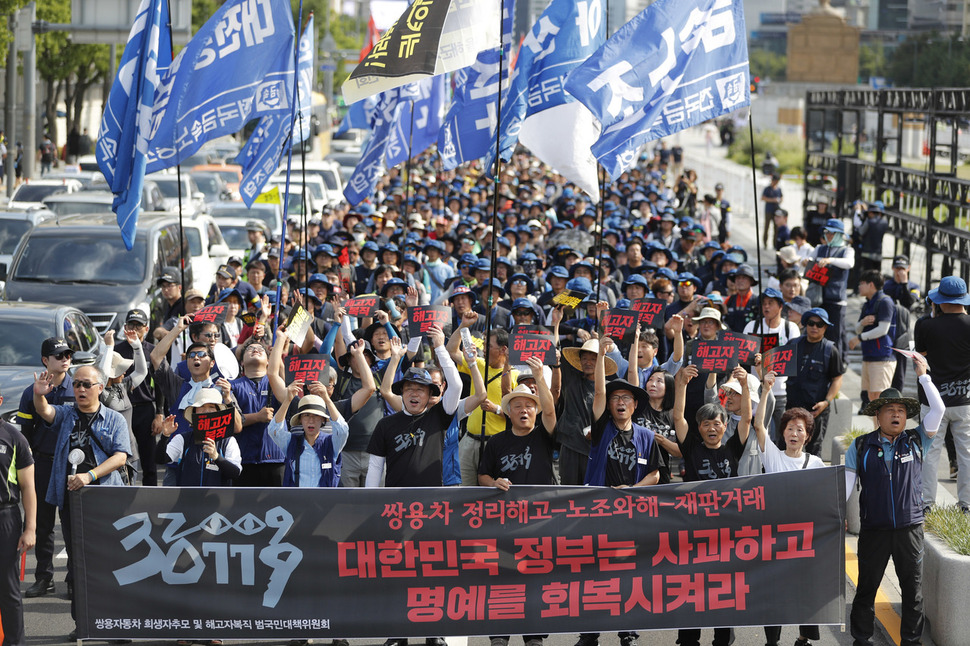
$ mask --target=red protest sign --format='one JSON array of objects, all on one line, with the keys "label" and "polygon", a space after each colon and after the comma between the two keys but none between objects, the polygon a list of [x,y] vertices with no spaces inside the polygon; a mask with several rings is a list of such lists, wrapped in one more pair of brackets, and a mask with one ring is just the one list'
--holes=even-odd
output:
[{"label": "red protest sign", "polygon": [[794,343],[790,343],[783,346],[777,347],[765,355],[765,370],[775,372],[777,376],[793,377],[797,375],[796,347]]},{"label": "red protest sign", "polygon": [[373,317],[379,309],[380,297],[375,294],[368,294],[351,299],[345,302],[344,307],[348,315],[352,317]]},{"label": "red protest sign", "polygon": [[430,328],[436,325],[443,330],[451,321],[452,312],[451,308],[444,306],[415,306],[413,307],[408,307],[408,327],[411,339],[420,336],[425,336]]},{"label": "red protest sign", "polygon": [[631,309],[639,313],[639,322],[649,327],[654,328],[658,328],[663,325],[665,318],[666,302],[658,299],[648,298],[636,299],[631,302]]},{"label": "red protest sign", "polygon": [[299,381],[307,384],[316,381],[320,381],[321,373],[326,372],[329,364],[327,355],[315,354],[306,354],[290,356],[285,359],[285,375],[286,383],[290,384],[295,381]]},{"label": "red protest sign", "polygon": [[544,365],[555,365],[556,361],[556,352],[554,340],[552,334],[537,334],[529,332],[524,333],[514,332],[510,338],[509,353],[509,363],[513,365],[524,365],[528,359],[534,356],[539,357]]},{"label": "red protest sign", "polygon": [[829,271],[830,267],[821,265],[814,261],[810,261],[806,268],[805,278],[812,282],[814,282],[824,286],[828,283],[830,276]]},{"label": "red protest sign", "polygon": [[735,341],[710,340],[698,340],[690,359],[690,363],[697,366],[700,372],[730,373],[739,364],[739,347]]},{"label": "red protest sign", "polygon": [[220,325],[226,320],[228,313],[228,305],[224,303],[216,303],[207,306],[196,312],[192,320],[193,323],[211,323],[216,325]]},{"label": "red protest sign", "polygon": [[779,346],[780,338],[778,333],[771,334],[765,334],[761,335],[762,342],[761,345],[761,353],[764,354]]},{"label": "red protest sign", "polygon": [[199,445],[203,444],[204,440],[209,439],[216,441],[226,436],[233,421],[234,414],[233,410],[225,410],[227,411],[198,412],[193,415],[193,439],[195,444]]},{"label": "red protest sign", "polygon": [[728,330],[724,330],[721,335],[721,340],[736,342],[739,348],[738,359],[740,364],[752,364],[754,360],[754,355],[758,353],[761,341],[758,336],[739,333]]},{"label": "red protest sign", "polygon": [[614,308],[607,311],[603,319],[603,332],[605,336],[609,337],[618,342],[631,343],[634,337],[635,331],[639,325],[639,313],[631,309],[620,309]]}]

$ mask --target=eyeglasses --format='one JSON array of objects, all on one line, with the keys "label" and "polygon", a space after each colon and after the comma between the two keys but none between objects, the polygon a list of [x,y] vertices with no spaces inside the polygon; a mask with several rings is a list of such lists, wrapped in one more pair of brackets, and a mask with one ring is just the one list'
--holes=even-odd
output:
[{"label": "eyeglasses", "polygon": [[629,395],[614,395],[610,397],[610,402],[630,403],[634,401],[634,397]]},{"label": "eyeglasses", "polygon": [[820,328],[825,327],[825,323],[820,320],[812,320],[805,323],[806,327],[815,327]]},{"label": "eyeglasses", "polygon": [[73,357],[73,352],[67,351],[66,351],[52,355],[55,359],[60,360],[69,359]]},{"label": "eyeglasses", "polygon": [[196,351],[188,352],[187,357],[189,359],[200,358],[208,358],[209,356],[208,352],[200,350]]},{"label": "eyeglasses", "polygon": [[88,390],[94,387],[94,386],[101,385],[99,382],[86,380],[73,380],[73,389],[83,389]]},{"label": "eyeglasses", "polygon": [[512,280],[512,285],[516,285],[527,286],[527,282],[523,280],[518,279],[513,281]]},{"label": "eyeglasses", "polygon": [[219,333],[213,333],[209,332],[211,333],[201,333],[199,336],[202,338],[211,339],[215,339],[219,337]]},{"label": "eyeglasses", "polygon": [[658,295],[673,295],[674,291],[672,290],[662,290],[655,293]]}]

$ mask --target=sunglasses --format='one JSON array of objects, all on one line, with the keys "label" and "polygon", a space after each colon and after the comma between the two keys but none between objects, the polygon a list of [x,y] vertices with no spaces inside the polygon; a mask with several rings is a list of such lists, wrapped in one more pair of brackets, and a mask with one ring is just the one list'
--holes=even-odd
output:
[{"label": "sunglasses", "polygon": [[69,359],[73,357],[73,352],[69,351],[66,351],[52,355],[55,359],[60,360]]},{"label": "sunglasses", "polygon": [[86,380],[73,380],[73,389],[83,389],[88,390],[100,384],[99,382]]},{"label": "sunglasses", "polygon": [[201,333],[200,337],[208,339],[215,339],[219,337],[219,333]]},{"label": "sunglasses", "polygon": [[208,352],[199,350],[201,351],[193,351],[188,353],[187,356],[188,359],[199,358],[208,358],[209,356]]},{"label": "sunglasses", "polygon": [[825,327],[825,323],[819,320],[812,320],[805,323],[806,327],[815,327],[820,328]]}]

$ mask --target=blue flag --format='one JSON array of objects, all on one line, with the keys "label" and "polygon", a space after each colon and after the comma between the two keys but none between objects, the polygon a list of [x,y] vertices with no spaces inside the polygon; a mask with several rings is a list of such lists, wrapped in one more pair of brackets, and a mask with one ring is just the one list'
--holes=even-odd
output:
[{"label": "blue flag", "polygon": [[166,0],[142,0],[121,59],[116,79],[111,88],[99,132],[96,153],[98,164],[115,196],[112,207],[116,214],[124,243],[128,249],[132,248],[137,220],[140,209],[146,164],[147,139],[155,92],[161,73],[171,63],[172,57],[168,27]]},{"label": "blue flag", "polygon": [[198,150],[206,141],[238,132],[249,120],[269,114],[288,114],[291,108],[294,77],[294,26],[289,3],[270,0],[227,0],[203,26],[186,47],[181,50],[156,91],[152,117],[147,172],[158,171],[175,165]]},{"label": "blue flag", "polygon": [[374,97],[367,97],[369,98],[353,103],[349,108],[334,134],[336,136],[344,133],[351,129],[369,129],[374,109],[375,103]]},{"label": "blue flag", "polygon": [[355,206],[371,196],[385,168],[383,161],[392,127],[398,119],[402,93],[409,99],[415,97],[413,85],[409,85],[391,89],[378,95],[372,122],[373,133],[364,150],[353,174],[348,181],[344,189],[344,195],[350,205]]},{"label": "blue flag", "polygon": [[635,163],[639,148],[644,144],[750,104],[748,59],[742,0],[658,0],[620,29],[585,63],[571,73],[566,84],[566,90],[589,108],[602,125],[600,137],[591,149],[593,153],[614,180]]},{"label": "blue flag", "polygon": [[501,61],[500,50],[496,48],[479,53],[474,64],[454,73],[454,95],[438,137],[438,149],[445,169],[450,170],[465,162],[483,158],[494,146],[495,130],[497,122],[497,96],[499,88],[499,70],[501,65],[501,81],[503,89],[508,86],[514,7],[515,3],[511,0],[503,3],[502,46],[505,62]]},{"label": "blue flag", "polygon": [[421,153],[435,143],[442,124],[445,93],[445,76],[441,75],[414,84],[418,91],[418,97],[412,101],[402,101],[398,116],[391,131],[386,150],[385,165],[389,168],[397,165]]},{"label": "blue flag", "polygon": [[240,194],[247,207],[251,207],[254,201],[258,197],[269,178],[278,168],[292,128],[292,144],[303,141],[310,136],[311,98],[313,78],[313,57],[315,37],[313,16],[311,14],[300,40],[298,63],[298,99],[299,109],[295,128],[292,113],[276,113],[263,116],[236,160],[242,167],[243,176],[240,185]]}]

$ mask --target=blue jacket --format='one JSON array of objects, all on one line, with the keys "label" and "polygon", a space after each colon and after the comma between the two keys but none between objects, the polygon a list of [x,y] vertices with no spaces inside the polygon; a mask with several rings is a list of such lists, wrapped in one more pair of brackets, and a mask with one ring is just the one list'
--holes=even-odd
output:
[{"label": "blue jacket", "polygon": [[[57,439],[52,474],[45,497],[47,503],[63,508],[65,494],[67,487],[68,454],[70,450],[70,435],[78,420],[78,411],[73,405],[54,406],[55,414],[51,427],[57,434]],[[90,442],[96,461],[100,464],[117,452],[131,453],[128,429],[123,416],[117,412],[101,405],[92,423],[90,430],[97,438],[97,442]],[[96,484],[120,486],[124,484],[120,474],[117,470],[99,478]]]},{"label": "blue jacket", "polygon": [[864,361],[887,361],[894,357],[892,348],[896,333],[896,327],[897,319],[895,305],[891,298],[879,290],[872,298],[866,300],[861,309],[860,319],[872,314],[876,319],[876,323],[866,327],[864,331],[874,328],[880,322],[879,309],[890,312],[890,326],[887,334],[874,339],[862,340],[861,348]]},{"label": "blue jacket", "polygon": [[[241,432],[236,436],[242,458],[242,465],[251,464],[276,463],[283,462],[284,456],[283,452],[269,436],[266,431],[269,423],[258,423],[244,426]],[[232,392],[236,399],[241,413],[246,414],[252,414],[269,405],[270,399],[268,376],[264,376],[256,383],[247,377],[241,376],[231,381]]]},{"label": "blue jacket", "polygon": [[[602,436],[597,444],[591,447],[585,482],[586,485],[601,486],[606,486],[605,477],[605,471],[608,447],[619,432],[611,418],[607,423]],[[638,460],[636,474],[636,482],[640,481],[649,474],[649,459],[655,439],[653,431],[634,423],[632,441],[637,450]]]},{"label": "blue jacket", "polygon": [[[337,487],[340,481],[341,461],[341,455],[334,456],[333,438],[332,434],[320,432],[317,437],[312,448],[316,452],[322,467],[318,487]],[[286,451],[286,463],[283,481],[283,487],[299,487],[299,469],[300,457],[307,446],[303,432],[293,432],[290,437]]]},{"label": "blue jacket", "polygon": [[[908,430],[899,435],[891,445],[882,440],[878,429],[855,440],[855,470],[862,486],[860,495],[861,525],[863,529],[888,529],[903,528],[922,523],[924,519],[921,478],[923,453],[933,438],[922,439],[922,425],[918,429]],[[887,446],[893,453],[888,467],[885,460]],[[847,467],[852,466],[847,458]]]}]

